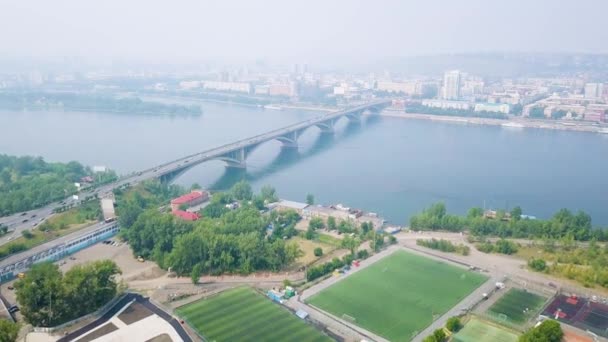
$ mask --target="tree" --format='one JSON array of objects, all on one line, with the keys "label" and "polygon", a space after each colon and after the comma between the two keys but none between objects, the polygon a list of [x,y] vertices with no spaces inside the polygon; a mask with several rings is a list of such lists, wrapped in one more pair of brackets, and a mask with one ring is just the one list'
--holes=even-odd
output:
[{"label": "tree", "polygon": [[529,330],[519,337],[519,342],[560,342],[564,335],[560,325],[557,321],[553,320],[544,320],[540,325]]},{"label": "tree", "polygon": [[313,195],[309,193],[309,194],[306,195],[306,203],[309,205],[314,205],[315,200],[314,199],[314,195]]},{"label": "tree", "polygon": [[233,185],[231,189],[231,193],[234,198],[241,201],[244,200],[251,200],[253,193],[252,189],[248,182],[244,181],[246,180],[242,180]]},{"label": "tree", "polygon": [[517,206],[510,211],[511,220],[512,219],[516,221],[517,221],[521,219],[522,211],[521,207]]},{"label": "tree", "polygon": [[30,239],[34,237],[34,235],[31,231],[26,229],[21,232],[22,236],[26,239]]},{"label": "tree", "polygon": [[358,237],[345,236],[342,241],[341,243],[342,247],[350,250],[351,254],[351,255],[355,255],[356,250],[360,243],[361,242]]},{"label": "tree", "polygon": [[446,337],[446,335],[443,329],[436,329],[433,333],[433,335],[435,339],[435,341],[440,342],[441,342],[445,341]]},{"label": "tree", "polygon": [[319,217],[313,217],[309,222],[309,227],[310,227],[314,230],[321,229],[325,227],[323,220]]},{"label": "tree", "polygon": [[17,339],[19,331],[19,324],[14,323],[7,319],[0,319],[0,342],[15,342]]},{"label": "tree", "polygon": [[191,192],[193,190],[200,190],[202,189],[201,185],[195,182],[195,183],[192,184],[190,188]]},{"label": "tree", "polygon": [[528,266],[534,270],[537,271],[542,272],[546,270],[547,266],[545,260],[544,260],[540,258],[533,258],[528,261]]},{"label": "tree", "polygon": [[483,209],[479,207],[473,207],[469,209],[467,214],[467,218],[471,219],[484,216],[483,215]]},{"label": "tree", "polygon": [[446,327],[449,331],[453,332],[457,332],[461,327],[461,323],[459,318],[455,316],[449,318],[446,323]]},{"label": "tree", "polygon": [[116,264],[108,259],[83,265],[77,265],[62,275],[57,265],[47,262],[33,265],[25,278],[18,280],[15,284],[17,299],[21,307],[21,312],[27,321],[33,325],[46,327],[58,325],[89,313],[101,307],[115,296],[117,292],[117,285],[115,277],[120,271]]},{"label": "tree", "polygon": [[314,239],[315,235],[314,228],[312,228],[309,224],[309,226],[305,234],[305,238],[308,240],[310,240]]},{"label": "tree", "polygon": [[327,228],[330,230],[335,230],[337,228],[336,223],[336,221],[334,217],[333,216],[329,216],[327,219]]},{"label": "tree", "polygon": [[323,255],[323,251],[321,247],[318,247],[314,249],[314,255],[317,257],[321,257]]},{"label": "tree", "polygon": [[544,109],[544,107],[536,106],[534,107],[532,107],[529,112],[529,116],[533,118],[545,118]]},{"label": "tree", "polygon": [[269,202],[269,203],[276,202],[278,201],[278,197],[277,197],[275,188],[272,187],[268,185],[266,185],[262,187],[260,191],[260,195],[262,199]]},{"label": "tree", "polygon": [[192,283],[196,285],[197,284],[199,283],[201,275],[202,275],[202,265],[199,263],[197,263],[192,269],[191,273],[191,277]]},{"label": "tree", "polygon": [[391,235],[389,235],[389,244],[396,244],[397,242],[397,238],[395,236]]}]

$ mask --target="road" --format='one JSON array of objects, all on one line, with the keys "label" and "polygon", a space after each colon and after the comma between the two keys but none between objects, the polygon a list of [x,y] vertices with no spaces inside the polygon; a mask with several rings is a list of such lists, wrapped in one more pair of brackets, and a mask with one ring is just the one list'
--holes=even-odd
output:
[{"label": "road", "polygon": [[[91,189],[84,190],[77,195],[81,200],[87,197],[96,195],[103,197],[111,193],[113,189],[129,184],[134,185],[145,180],[156,178],[196,165],[203,162],[221,157],[231,152],[238,151],[246,147],[253,146],[272,140],[290,133],[299,131],[316,124],[341,117],[350,113],[364,110],[376,106],[383,106],[387,104],[387,100],[379,100],[343,110],[322,115],[278,129],[214,148],[209,150],[187,156],[150,168],[124,176],[114,182]],[[36,224],[52,215],[54,209],[70,204],[76,205],[80,202],[70,197],[62,201],[54,202],[44,207],[0,218],[0,223],[8,226],[10,233],[0,239],[0,246],[7,243],[21,234],[23,230],[30,229]]]}]

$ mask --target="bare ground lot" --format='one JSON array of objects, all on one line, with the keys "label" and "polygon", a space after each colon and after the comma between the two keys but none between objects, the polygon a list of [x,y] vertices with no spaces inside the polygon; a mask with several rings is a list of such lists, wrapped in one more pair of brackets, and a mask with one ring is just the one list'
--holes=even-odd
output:
[{"label": "bare ground lot", "polygon": [[128,306],[123,312],[118,315],[118,319],[119,319],[126,324],[129,325],[140,320],[153,314],[151,311],[139,303],[135,302]]}]

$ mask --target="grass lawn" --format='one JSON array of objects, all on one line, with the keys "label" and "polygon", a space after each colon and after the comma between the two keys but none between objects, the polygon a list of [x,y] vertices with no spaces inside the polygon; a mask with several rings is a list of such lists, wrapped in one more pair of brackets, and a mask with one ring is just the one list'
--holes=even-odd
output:
[{"label": "grass lawn", "polygon": [[344,279],[309,299],[310,304],[329,312],[337,317],[351,320],[349,316],[354,318],[354,323],[392,341],[408,341],[437,318],[455,305],[488,279],[484,275],[421,256],[400,250],[380,260],[368,267]]},{"label": "grass lawn", "polygon": [[215,296],[188,304],[177,309],[176,313],[185,320],[194,329],[207,340],[214,341],[331,341],[331,339],[286,310],[248,287],[243,287],[223,292]]},{"label": "grass lawn", "polygon": [[504,320],[509,323],[522,324],[528,321],[532,317],[536,316],[546,300],[546,298],[521,289],[512,288],[488,309],[487,313],[491,316],[498,320]]},{"label": "grass lawn", "polygon": [[493,324],[473,318],[453,337],[452,341],[457,342],[516,342],[519,336],[515,333]]}]

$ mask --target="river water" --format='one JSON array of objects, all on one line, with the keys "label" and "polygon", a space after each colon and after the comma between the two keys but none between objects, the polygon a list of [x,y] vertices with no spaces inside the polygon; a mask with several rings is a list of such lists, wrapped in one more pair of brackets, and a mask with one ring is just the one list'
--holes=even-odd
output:
[{"label": "river water", "polygon": [[[608,135],[532,129],[523,129],[444,123],[383,117],[366,117],[361,124],[353,124],[342,118],[333,136],[320,135],[317,128],[308,129],[301,139],[299,151],[282,150],[278,141],[269,142],[256,149],[247,160],[247,172],[227,171],[221,161],[212,161],[193,168],[175,181],[179,184],[188,186],[194,182],[211,189],[225,189],[241,178],[247,178],[256,189],[267,184],[274,186],[282,198],[304,202],[307,193],[312,193],[318,203],[329,204],[338,203],[377,212],[395,224],[404,224],[410,216],[436,201],[444,201],[450,213],[464,213],[472,205],[505,210],[519,204],[527,214],[545,218],[564,206],[573,210],[582,209],[591,214],[595,224],[608,225]],[[315,116],[320,113],[301,110],[270,110],[221,104],[203,103],[204,114],[199,117],[162,117],[131,114],[42,112],[0,112],[0,153],[19,155],[41,155],[48,161],[63,161],[76,160],[88,165],[104,165],[123,173],[144,169],[170,160],[274,129]]]}]

